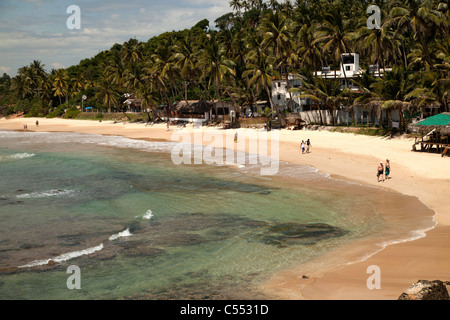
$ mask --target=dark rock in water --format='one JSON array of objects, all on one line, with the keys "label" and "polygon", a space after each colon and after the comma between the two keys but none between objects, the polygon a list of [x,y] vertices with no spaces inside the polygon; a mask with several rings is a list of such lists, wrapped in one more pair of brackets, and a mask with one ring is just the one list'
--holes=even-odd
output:
[{"label": "dark rock in water", "polygon": [[35,244],[25,243],[20,246],[20,249],[28,250],[29,249],[40,248],[45,246],[41,244]]},{"label": "dark rock in water", "polygon": [[425,280],[420,280],[415,283],[403,293],[397,300],[450,300],[449,294],[446,285],[450,284],[450,282],[445,282],[438,280],[431,281]]},{"label": "dark rock in water", "polygon": [[188,272],[184,274],[186,276],[192,278],[202,278],[208,274],[208,270],[207,269],[203,269],[203,270]]},{"label": "dark rock in water", "polygon": [[161,249],[148,246],[139,246],[141,247],[129,248],[123,251],[123,253],[127,256],[136,256],[143,257],[141,256],[151,257],[155,257],[160,255],[165,254],[165,251]]},{"label": "dark rock in water", "polygon": [[321,223],[313,224],[305,224],[287,223],[270,227],[265,234],[261,236],[263,242],[270,245],[276,245],[282,247],[289,245],[299,244],[304,245],[314,244],[321,240],[337,237],[341,237],[347,233],[346,231],[336,227]]}]

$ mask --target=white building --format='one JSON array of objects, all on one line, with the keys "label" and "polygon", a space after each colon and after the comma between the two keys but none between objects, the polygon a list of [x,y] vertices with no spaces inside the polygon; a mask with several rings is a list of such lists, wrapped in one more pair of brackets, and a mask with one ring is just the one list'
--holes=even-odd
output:
[{"label": "white building", "polygon": [[[290,112],[299,112],[303,111],[305,107],[310,105],[310,99],[300,98],[300,93],[288,93],[288,86],[285,78],[281,79],[277,79],[273,80],[271,93],[273,102],[278,110],[283,110],[287,107]],[[289,89],[300,88],[302,84],[301,80],[299,76],[295,74],[288,74]],[[292,102],[290,102],[292,98]]]},{"label": "white building", "polygon": [[[318,122],[317,110],[311,104],[311,100],[299,97],[300,93],[289,93],[285,78],[274,80],[272,84],[272,98],[279,111],[287,109],[291,112],[301,113],[302,118],[310,122]],[[348,88],[355,91],[359,91],[359,87],[353,83],[352,79],[359,78],[364,71],[360,66],[359,61],[359,55],[356,53],[346,53],[341,56],[340,70],[333,70],[329,67],[324,67],[321,71],[317,71],[313,74],[318,77],[329,79],[338,79],[341,84],[341,89]],[[370,116],[369,111],[362,108],[354,108],[354,116],[358,122],[367,123]],[[289,88],[300,88],[302,83],[298,75],[292,74],[288,74]],[[391,68],[381,69],[376,66],[371,65],[369,70],[373,76],[377,77],[382,76],[384,72],[393,70]],[[340,109],[337,115],[338,122],[345,123],[348,119],[349,115],[347,111]],[[326,112],[321,110],[322,116],[326,123],[330,121]],[[393,122],[398,121],[398,115],[395,110],[392,114]],[[289,102],[292,98],[292,103]],[[375,119],[376,123],[379,120]]]},{"label": "white building", "polygon": [[[341,89],[344,89],[346,85],[348,88],[355,91],[359,91],[359,87],[350,80],[360,77],[364,71],[360,66],[359,61],[359,54],[355,53],[347,53],[341,55],[341,61],[339,70],[330,70],[330,67],[324,67],[321,71],[317,71],[315,74],[319,77],[330,79],[339,79],[341,83]],[[377,65],[370,65],[369,70],[373,76],[378,77],[382,75],[386,71],[392,71],[392,68],[387,68],[383,70],[379,69]]]}]

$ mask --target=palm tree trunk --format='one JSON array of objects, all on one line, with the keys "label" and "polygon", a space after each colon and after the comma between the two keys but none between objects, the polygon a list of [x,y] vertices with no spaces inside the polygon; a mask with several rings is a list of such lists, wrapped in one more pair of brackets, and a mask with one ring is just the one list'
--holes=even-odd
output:
[{"label": "palm tree trunk", "polygon": [[322,113],[320,108],[320,104],[318,102],[317,105],[317,109],[319,114],[320,124],[322,125],[324,124],[323,119]]}]

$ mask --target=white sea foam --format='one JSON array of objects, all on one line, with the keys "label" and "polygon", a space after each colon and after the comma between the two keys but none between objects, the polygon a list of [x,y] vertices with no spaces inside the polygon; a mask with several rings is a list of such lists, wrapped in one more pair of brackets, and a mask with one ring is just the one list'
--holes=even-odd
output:
[{"label": "white sea foam", "polygon": [[7,157],[13,159],[23,159],[30,158],[36,155],[32,153],[16,153],[18,154],[14,154]]},{"label": "white sea foam", "polygon": [[32,261],[31,263],[18,267],[20,268],[33,267],[47,264],[51,261],[58,263],[66,261],[75,258],[85,255],[89,255],[103,249],[103,243],[100,245],[86,249],[78,251],[66,253],[56,257],[50,259],[38,260]]},{"label": "white sea foam", "polygon": [[26,193],[26,194],[17,195],[17,198],[30,199],[42,198],[53,197],[59,197],[70,196],[74,194],[75,192],[74,190],[70,190],[64,189],[65,190],[57,189],[51,189],[53,190],[48,190],[41,192]]},{"label": "white sea foam", "polygon": [[150,210],[148,210],[143,216],[144,219],[150,220],[153,216],[152,211]]},{"label": "white sea foam", "polygon": [[115,234],[109,237],[109,240],[112,241],[122,237],[128,237],[132,235],[129,230],[129,228],[127,228],[127,229],[123,231],[118,233],[119,234]]}]

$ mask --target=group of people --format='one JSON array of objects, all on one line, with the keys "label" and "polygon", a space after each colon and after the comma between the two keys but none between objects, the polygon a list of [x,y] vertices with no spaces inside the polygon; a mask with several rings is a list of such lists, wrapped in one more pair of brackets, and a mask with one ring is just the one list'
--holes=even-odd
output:
[{"label": "group of people", "polygon": [[390,178],[389,176],[390,174],[390,162],[387,158],[385,164],[383,164],[383,161],[380,161],[379,165],[378,163],[377,174],[377,180],[378,182],[386,180]]},{"label": "group of people", "polygon": [[310,152],[310,148],[312,147],[310,140],[311,139],[307,139],[307,141],[302,140],[301,145],[302,154],[306,153],[304,152],[308,153]]}]

